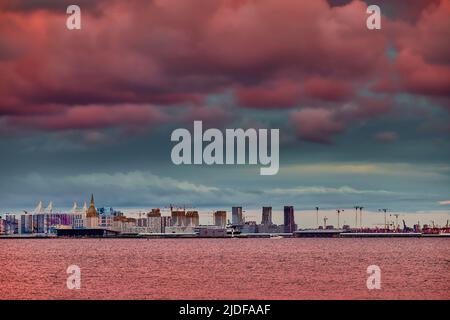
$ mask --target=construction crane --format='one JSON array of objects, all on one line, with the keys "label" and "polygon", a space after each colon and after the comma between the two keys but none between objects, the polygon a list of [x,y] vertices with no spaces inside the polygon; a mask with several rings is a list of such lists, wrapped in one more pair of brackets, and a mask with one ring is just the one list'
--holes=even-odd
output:
[{"label": "construction crane", "polygon": [[360,229],[362,229],[362,211],[364,207],[360,206],[359,208],[360,212]]},{"label": "construction crane", "polygon": [[356,206],[354,207],[356,211],[355,212],[355,228],[359,227],[358,226],[358,211],[360,207],[358,206]]},{"label": "construction crane", "polygon": [[385,209],[381,209],[377,210],[380,212],[384,212],[385,231],[386,230],[388,229],[387,218],[387,211],[390,209],[383,208]]},{"label": "construction crane", "polygon": [[337,224],[338,222],[338,230],[340,227],[340,213],[346,211],[342,209],[336,209],[338,221]]},{"label": "construction crane", "polygon": [[319,227],[319,207],[315,207],[316,211],[316,223],[318,229]]}]

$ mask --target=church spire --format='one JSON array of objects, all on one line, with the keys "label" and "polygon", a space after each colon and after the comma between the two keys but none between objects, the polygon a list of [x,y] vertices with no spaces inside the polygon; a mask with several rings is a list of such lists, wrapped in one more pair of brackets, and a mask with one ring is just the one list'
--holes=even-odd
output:
[{"label": "church spire", "polygon": [[97,211],[95,207],[94,200],[94,196],[95,195],[91,194],[91,200],[89,208],[87,211],[87,217],[98,217],[98,215]]}]

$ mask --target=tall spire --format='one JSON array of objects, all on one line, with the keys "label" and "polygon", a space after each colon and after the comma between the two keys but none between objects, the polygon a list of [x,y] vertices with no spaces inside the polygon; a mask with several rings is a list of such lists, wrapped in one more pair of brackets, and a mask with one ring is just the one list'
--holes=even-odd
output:
[{"label": "tall spire", "polygon": [[73,214],[77,213],[78,207],[77,202],[74,202],[73,205],[72,212]]},{"label": "tall spire", "polygon": [[91,200],[89,208],[87,211],[87,214],[86,214],[88,218],[91,217],[98,217],[98,215],[97,211],[95,207],[94,200],[94,196],[92,193],[91,198]]}]

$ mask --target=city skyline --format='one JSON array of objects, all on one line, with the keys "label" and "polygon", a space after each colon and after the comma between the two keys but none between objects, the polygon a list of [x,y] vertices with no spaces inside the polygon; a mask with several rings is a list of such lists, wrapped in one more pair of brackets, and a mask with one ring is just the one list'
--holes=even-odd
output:
[{"label": "city skyline", "polygon": [[[372,208],[363,207],[364,215],[358,210],[357,224],[355,224],[355,207],[316,207],[312,208],[282,204],[270,206],[264,205],[258,207],[238,206],[201,207],[170,204],[166,206],[155,205],[148,207],[123,208],[108,204],[102,204],[95,207],[97,211],[114,210],[132,218],[136,218],[148,215],[157,210],[160,216],[171,217],[171,210],[178,212],[196,212],[199,220],[200,225],[215,225],[215,213],[224,212],[226,221],[236,225],[247,222],[266,224],[285,225],[285,208],[293,207],[295,224],[299,228],[315,228],[326,225],[338,227],[337,209],[340,211],[340,226],[347,225],[353,228],[364,227],[370,228],[381,225],[383,221],[382,208]],[[408,225],[419,224],[434,224],[444,226],[450,221],[450,213],[446,211],[426,212],[413,212],[397,211],[387,208],[388,219],[389,223],[405,220]],[[40,213],[49,213],[78,214],[89,210],[88,201],[84,201],[83,208],[75,201],[71,207],[57,207],[52,200],[47,205],[40,200],[37,207],[6,212],[0,212],[0,217],[8,214],[13,215],[33,214]],[[267,211],[265,219],[264,211]]]}]

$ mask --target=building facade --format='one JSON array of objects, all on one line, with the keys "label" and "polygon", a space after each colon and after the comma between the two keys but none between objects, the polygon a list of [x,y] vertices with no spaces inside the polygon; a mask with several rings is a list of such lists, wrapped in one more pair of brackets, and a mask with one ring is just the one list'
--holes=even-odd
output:
[{"label": "building facade", "polygon": [[194,227],[199,225],[199,215],[198,211],[188,211],[186,214],[186,226],[194,226]]},{"label": "building facade", "polygon": [[227,223],[226,218],[226,211],[216,211],[213,216],[214,220],[214,225],[220,227],[225,227]]},{"label": "building facade", "polygon": [[261,224],[264,225],[271,225],[273,224],[272,219],[272,207],[263,207],[262,210],[262,217]]},{"label": "building facade", "polygon": [[173,226],[186,226],[186,212],[183,210],[172,210],[171,213],[172,220]]},{"label": "building facade", "polygon": [[24,214],[20,216],[21,221],[20,224],[20,233],[23,234],[32,234],[33,232],[33,216],[30,214]]},{"label": "building facade", "polygon": [[292,206],[285,206],[284,209],[284,228],[286,233],[291,233],[297,230],[297,227],[295,223],[294,212],[294,207]]},{"label": "building facade", "polygon": [[243,218],[243,214],[242,207],[232,207],[232,224],[235,225],[242,225],[244,222]]}]

